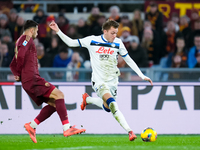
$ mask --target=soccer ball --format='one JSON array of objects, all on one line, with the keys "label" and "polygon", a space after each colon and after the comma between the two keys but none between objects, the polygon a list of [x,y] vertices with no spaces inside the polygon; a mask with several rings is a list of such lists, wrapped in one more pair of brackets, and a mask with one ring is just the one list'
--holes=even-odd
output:
[{"label": "soccer ball", "polygon": [[156,141],[157,137],[157,133],[153,128],[147,127],[149,128],[146,128],[142,131],[141,136],[142,140],[145,142],[152,142]]}]

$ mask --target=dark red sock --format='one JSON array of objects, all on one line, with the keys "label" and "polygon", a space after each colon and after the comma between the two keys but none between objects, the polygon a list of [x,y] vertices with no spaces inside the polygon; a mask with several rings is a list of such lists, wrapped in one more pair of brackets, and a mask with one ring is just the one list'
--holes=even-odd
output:
[{"label": "dark red sock", "polygon": [[34,120],[38,125],[45,120],[51,116],[56,110],[56,108],[52,106],[48,105],[45,105],[47,106],[43,107],[39,114]]},{"label": "dark red sock", "polygon": [[56,109],[56,110],[61,120],[63,125],[69,123],[68,119],[67,110],[65,106],[65,104],[64,99],[57,99],[56,101],[55,99]]}]

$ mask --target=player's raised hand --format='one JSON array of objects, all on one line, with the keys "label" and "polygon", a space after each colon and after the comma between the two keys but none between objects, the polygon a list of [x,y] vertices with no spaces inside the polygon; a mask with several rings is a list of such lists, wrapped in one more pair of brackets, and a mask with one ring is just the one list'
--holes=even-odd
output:
[{"label": "player's raised hand", "polygon": [[14,78],[18,83],[20,81],[20,77],[18,76],[14,76]]},{"label": "player's raised hand", "polygon": [[145,78],[144,79],[144,80],[150,82],[151,85],[153,85],[153,83],[151,79],[147,77]]},{"label": "player's raised hand", "polygon": [[59,27],[58,26],[55,22],[54,19],[49,25],[49,27],[53,30],[57,32],[59,31]]}]

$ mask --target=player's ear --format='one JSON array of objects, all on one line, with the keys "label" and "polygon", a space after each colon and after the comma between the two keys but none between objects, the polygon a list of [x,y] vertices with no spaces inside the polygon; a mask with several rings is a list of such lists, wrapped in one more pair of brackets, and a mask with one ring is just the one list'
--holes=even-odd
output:
[{"label": "player's ear", "polygon": [[31,33],[34,33],[34,28],[31,28],[29,29]]}]

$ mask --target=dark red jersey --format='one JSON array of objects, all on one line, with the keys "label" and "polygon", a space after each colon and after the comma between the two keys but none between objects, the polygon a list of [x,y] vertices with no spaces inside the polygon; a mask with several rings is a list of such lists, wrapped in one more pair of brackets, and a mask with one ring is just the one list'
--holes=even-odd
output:
[{"label": "dark red jersey", "polygon": [[13,74],[20,77],[22,83],[24,83],[31,80],[33,81],[40,77],[38,69],[37,54],[37,52],[32,38],[26,35],[22,35],[17,41],[16,43],[15,50],[15,55],[10,65],[10,68]]},{"label": "dark red jersey", "polygon": [[10,65],[10,68],[12,72],[15,76],[19,76],[21,80],[23,88],[38,106],[42,104],[44,102],[48,102],[50,98],[49,97],[51,93],[55,88],[52,84],[48,82],[44,79],[40,77],[38,69],[37,52],[32,38],[26,35],[22,35],[17,41],[15,48],[15,55]]}]

